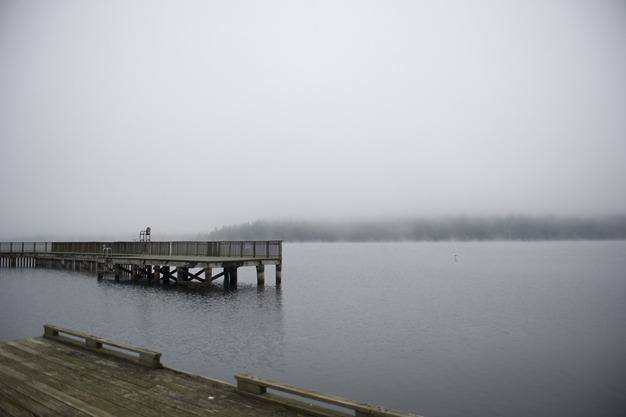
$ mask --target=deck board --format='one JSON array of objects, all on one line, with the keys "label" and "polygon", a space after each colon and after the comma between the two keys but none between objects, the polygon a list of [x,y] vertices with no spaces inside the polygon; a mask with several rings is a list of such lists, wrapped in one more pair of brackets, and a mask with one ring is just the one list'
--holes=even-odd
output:
[{"label": "deck board", "polygon": [[[18,387],[7,385],[0,377],[0,394],[3,398],[2,406],[0,406],[0,410],[4,410],[7,415],[24,415],[20,410],[26,410],[31,417],[34,415],[57,416],[63,416],[62,412],[63,408],[69,412],[65,415],[73,415],[72,410],[70,410],[61,403],[54,404],[54,399],[44,400],[48,405],[44,405],[37,394],[30,393],[23,387]],[[83,417],[88,415],[78,413],[74,415]]]},{"label": "deck board", "polygon": [[107,357],[85,350],[42,338],[31,338],[0,344],[0,414],[18,417],[35,415],[39,416],[110,417],[114,416],[143,417],[162,416],[181,417],[185,416],[276,417],[297,417],[305,414],[286,407],[239,394],[232,385],[166,368],[152,369],[121,360]]}]

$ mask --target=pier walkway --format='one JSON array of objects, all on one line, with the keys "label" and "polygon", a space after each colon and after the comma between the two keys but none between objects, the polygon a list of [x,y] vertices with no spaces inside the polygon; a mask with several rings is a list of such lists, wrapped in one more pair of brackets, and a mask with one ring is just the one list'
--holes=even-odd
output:
[{"label": "pier walkway", "polygon": [[[194,286],[210,286],[213,281],[222,278],[224,290],[237,290],[237,272],[239,267],[256,267],[257,285],[263,286],[265,282],[265,266],[270,265],[275,266],[276,285],[280,285],[282,280],[282,241],[273,241],[183,241],[117,242],[0,242],[0,267],[11,268],[50,268],[94,273],[100,280],[110,276],[117,281],[125,279],[135,282],[158,283],[165,285]],[[213,274],[214,269],[222,269],[219,273]]]},{"label": "pier walkway", "polygon": [[[160,353],[107,340],[51,325],[45,325],[44,336],[0,343],[0,415],[11,417],[33,416],[108,417],[150,417],[155,416],[180,417],[184,416],[277,417],[315,416],[326,417],[366,416],[377,417],[408,417],[414,414],[403,413],[314,392],[246,375],[236,375],[237,385],[190,374],[161,366]],[[314,400],[314,405],[299,398]],[[289,397],[277,394],[281,392],[289,393]]]}]

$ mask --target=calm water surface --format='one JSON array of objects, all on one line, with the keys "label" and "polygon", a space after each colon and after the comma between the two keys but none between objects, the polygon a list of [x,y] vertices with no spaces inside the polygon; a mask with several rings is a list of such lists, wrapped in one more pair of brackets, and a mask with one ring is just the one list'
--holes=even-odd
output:
[{"label": "calm water surface", "polygon": [[235,293],[188,291],[101,281],[85,274],[43,270],[0,270],[0,341],[42,334],[42,323],[49,322],[161,351],[166,365],[229,381],[235,372],[245,372],[346,397],[415,412],[429,417],[482,416],[623,416],[626,410],[626,242],[488,243],[443,243],[329,244],[285,244],[282,288],[275,288],[272,269],[266,270],[266,289],[256,290],[254,268],[240,268],[240,289]]}]

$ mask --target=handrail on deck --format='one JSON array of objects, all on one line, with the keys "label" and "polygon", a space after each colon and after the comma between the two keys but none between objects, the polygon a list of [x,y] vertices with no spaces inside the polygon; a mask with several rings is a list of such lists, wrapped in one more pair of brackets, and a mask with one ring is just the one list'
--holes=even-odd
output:
[{"label": "handrail on deck", "polygon": [[[162,365],[160,361],[161,353],[128,345],[123,343],[112,341],[65,328],[49,324],[44,324],[44,337],[53,340],[94,351],[126,360],[151,368],[161,368]],[[106,346],[112,347],[116,349],[107,349]]]},{"label": "handrail on deck", "polygon": [[[267,394],[267,388],[293,395],[309,399],[354,411],[354,417],[419,417],[414,414],[397,411],[350,400],[337,396],[324,394],[286,384],[280,383],[246,374],[236,374],[235,378],[237,382],[237,390],[242,393],[271,401],[278,402],[310,412],[320,413],[321,407],[284,397]],[[347,414],[328,409],[324,414],[330,416],[347,416]]]}]

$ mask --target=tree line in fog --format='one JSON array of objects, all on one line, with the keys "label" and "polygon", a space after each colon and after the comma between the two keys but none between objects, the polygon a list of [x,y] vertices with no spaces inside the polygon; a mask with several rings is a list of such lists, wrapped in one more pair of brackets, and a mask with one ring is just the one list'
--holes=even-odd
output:
[{"label": "tree line in fog", "polygon": [[345,221],[325,221],[263,220],[221,227],[198,237],[213,240],[264,240],[281,239],[287,241],[436,241],[445,240],[599,240],[626,239],[626,216],[617,216],[598,218],[567,218],[520,216],[504,216],[500,217],[471,217],[421,218],[393,220]]}]

